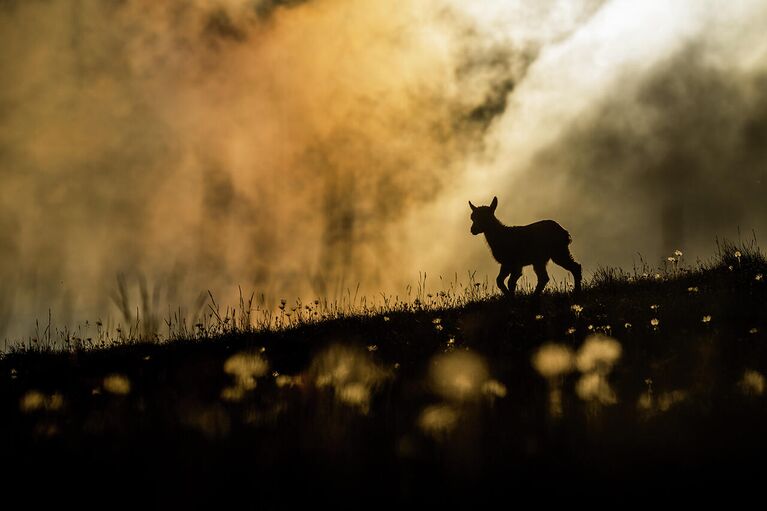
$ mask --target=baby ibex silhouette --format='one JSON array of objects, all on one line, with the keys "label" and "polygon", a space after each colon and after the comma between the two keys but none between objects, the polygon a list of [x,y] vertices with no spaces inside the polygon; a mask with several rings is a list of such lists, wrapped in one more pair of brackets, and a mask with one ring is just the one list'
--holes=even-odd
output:
[{"label": "baby ibex silhouette", "polygon": [[[581,265],[575,261],[569,249],[571,238],[569,233],[555,221],[545,220],[522,226],[506,226],[494,216],[499,201],[494,197],[490,206],[475,206],[469,201],[472,212],[471,216],[472,222],[471,231],[473,235],[484,233],[493,256],[501,265],[500,271],[496,280],[497,286],[506,296],[513,296],[516,284],[521,275],[523,266],[532,264],[538,280],[534,293],[536,297],[540,295],[548,282],[549,278],[546,268],[549,259],[572,273],[574,280],[574,291],[577,295],[581,290]],[[504,282],[510,275],[509,287]]]}]

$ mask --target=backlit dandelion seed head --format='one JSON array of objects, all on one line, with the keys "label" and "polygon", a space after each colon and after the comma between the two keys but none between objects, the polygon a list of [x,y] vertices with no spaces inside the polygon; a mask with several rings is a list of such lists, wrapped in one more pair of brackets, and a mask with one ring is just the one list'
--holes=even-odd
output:
[{"label": "backlit dandelion seed head", "polygon": [[347,405],[351,405],[362,413],[367,413],[369,402],[375,390],[386,380],[391,376],[390,372],[374,361],[368,350],[347,347],[342,345],[333,345],[316,355],[304,377],[305,382],[312,383],[319,388],[327,388],[332,390],[337,400]]},{"label": "backlit dandelion seed head", "polygon": [[497,398],[504,398],[507,394],[507,389],[505,385],[496,380],[487,380],[482,386],[482,393],[489,396]]},{"label": "backlit dandelion seed head", "polygon": [[434,358],[430,371],[430,378],[433,389],[440,395],[445,398],[457,400],[464,400],[474,398],[480,393],[482,385],[487,381],[488,377],[487,367],[481,357],[470,352],[464,351],[453,351]]},{"label": "backlit dandelion seed head", "polygon": [[361,382],[353,382],[342,386],[337,393],[338,400],[346,404],[357,407],[366,414],[369,409],[369,404],[371,397],[371,390],[369,386]]},{"label": "backlit dandelion seed head", "polygon": [[603,334],[595,334],[588,337],[578,351],[575,361],[577,369],[584,374],[593,371],[597,371],[607,374],[622,355],[622,345],[615,339]]},{"label": "backlit dandelion seed head", "polygon": [[62,394],[57,392],[50,395],[48,399],[47,406],[48,409],[54,411],[58,411],[62,409],[64,405],[64,399]]},{"label": "backlit dandelion seed head", "polygon": [[425,433],[437,438],[442,437],[450,433],[455,427],[459,418],[459,414],[456,409],[448,405],[433,405],[424,409],[421,413],[418,419],[418,427]]},{"label": "backlit dandelion seed head", "polygon": [[754,370],[748,369],[744,373],[739,383],[739,387],[744,394],[749,395],[761,396],[765,390],[765,377],[759,372]]},{"label": "backlit dandelion seed head", "polygon": [[575,366],[575,355],[572,350],[566,345],[552,343],[548,343],[541,346],[532,357],[531,361],[534,369],[546,379],[550,379],[571,372]]},{"label": "backlit dandelion seed head", "polygon": [[241,386],[228,386],[221,390],[220,396],[224,401],[233,402],[237,402],[242,400],[245,394],[245,389]]},{"label": "backlit dandelion seed head", "polygon": [[660,395],[657,400],[657,406],[659,411],[666,412],[678,404],[686,400],[688,396],[686,391],[681,390],[674,390],[669,392],[665,392]]},{"label": "backlit dandelion seed head", "polygon": [[119,374],[110,374],[104,378],[103,383],[104,390],[112,394],[119,395],[126,395],[130,393],[131,387],[130,381],[126,376]]},{"label": "backlit dandelion seed head", "polygon": [[576,384],[576,393],[583,401],[594,401],[604,405],[609,405],[617,403],[617,398],[615,393],[606,380],[605,376],[597,372],[592,372],[583,375]]},{"label": "backlit dandelion seed head", "polygon": [[225,362],[223,368],[226,373],[234,376],[241,383],[253,384],[256,378],[263,376],[267,373],[269,366],[268,362],[263,357],[256,353],[240,352],[228,358]]},{"label": "backlit dandelion seed head", "polygon": [[288,387],[292,387],[300,384],[302,380],[301,380],[300,376],[295,376],[283,375],[281,374],[275,378],[275,384],[280,388]]},{"label": "backlit dandelion seed head", "polygon": [[653,408],[653,395],[649,392],[645,392],[640,395],[637,402],[637,406],[640,410],[649,411]]},{"label": "backlit dandelion seed head", "polygon": [[27,413],[36,411],[42,409],[47,398],[41,392],[34,390],[30,390],[24,394],[20,400],[20,406],[21,411]]}]

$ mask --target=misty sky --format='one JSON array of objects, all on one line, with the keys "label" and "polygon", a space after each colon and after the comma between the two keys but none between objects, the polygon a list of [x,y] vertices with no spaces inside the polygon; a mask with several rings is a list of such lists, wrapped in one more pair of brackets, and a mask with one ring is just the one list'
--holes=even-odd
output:
[{"label": "misty sky", "polygon": [[573,236],[572,252],[584,265],[586,278],[600,265],[632,267],[639,254],[653,265],[678,247],[690,262],[713,255],[716,236],[764,239],[767,220],[764,185],[767,166],[767,4],[761,1],[429,0],[393,3],[388,0],[3,0],[0,9],[0,337],[28,336],[51,309],[61,326],[121,315],[113,300],[120,275],[137,301],[142,280],[156,307],[191,305],[207,289],[233,304],[237,287],[264,293],[271,299],[336,295],[359,284],[363,294],[400,294],[425,271],[436,287],[438,275],[495,274],[497,269],[482,238],[470,236],[468,200],[484,205],[498,195],[500,220],[519,225],[545,218],[557,219]]}]

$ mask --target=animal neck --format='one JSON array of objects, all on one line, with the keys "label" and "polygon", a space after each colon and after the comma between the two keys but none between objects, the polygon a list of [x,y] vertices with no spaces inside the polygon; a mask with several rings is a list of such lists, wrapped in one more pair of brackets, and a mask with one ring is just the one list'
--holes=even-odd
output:
[{"label": "animal neck", "polygon": [[484,233],[487,241],[491,248],[493,247],[502,235],[502,233],[506,226],[497,219],[498,218],[493,217],[490,223],[485,229]]}]

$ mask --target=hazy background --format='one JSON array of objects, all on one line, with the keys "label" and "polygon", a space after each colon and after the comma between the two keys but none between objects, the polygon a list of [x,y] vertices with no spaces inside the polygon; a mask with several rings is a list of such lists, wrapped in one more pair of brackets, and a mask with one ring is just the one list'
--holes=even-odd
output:
[{"label": "hazy background", "polygon": [[482,238],[470,236],[467,199],[482,205],[499,196],[498,216],[508,224],[525,224],[545,217],[558,220],[574,235],[573,251],[588,273],[600,265],[631,266],[639,253],[653,264],[679,247],[688,260],[713,254],[715,236],[764,236],[767,208],[764,183],[767,166],[767,5],[762,1],[492,1],[426,0],[394,3],[389,0],[0,0],[0,337],[27,336],[51,308],[57,325],[122,316],[114,301],[119,274],[136,302],[142,285],[157,308],[192,304],[208,288],[225,303],[235,303],[237,286],[263,293],[270,299],[336,295],[359,284],[361,294],[399,294],[425,270],[436,287],[437,276],[494,275],[497,269]]}]

